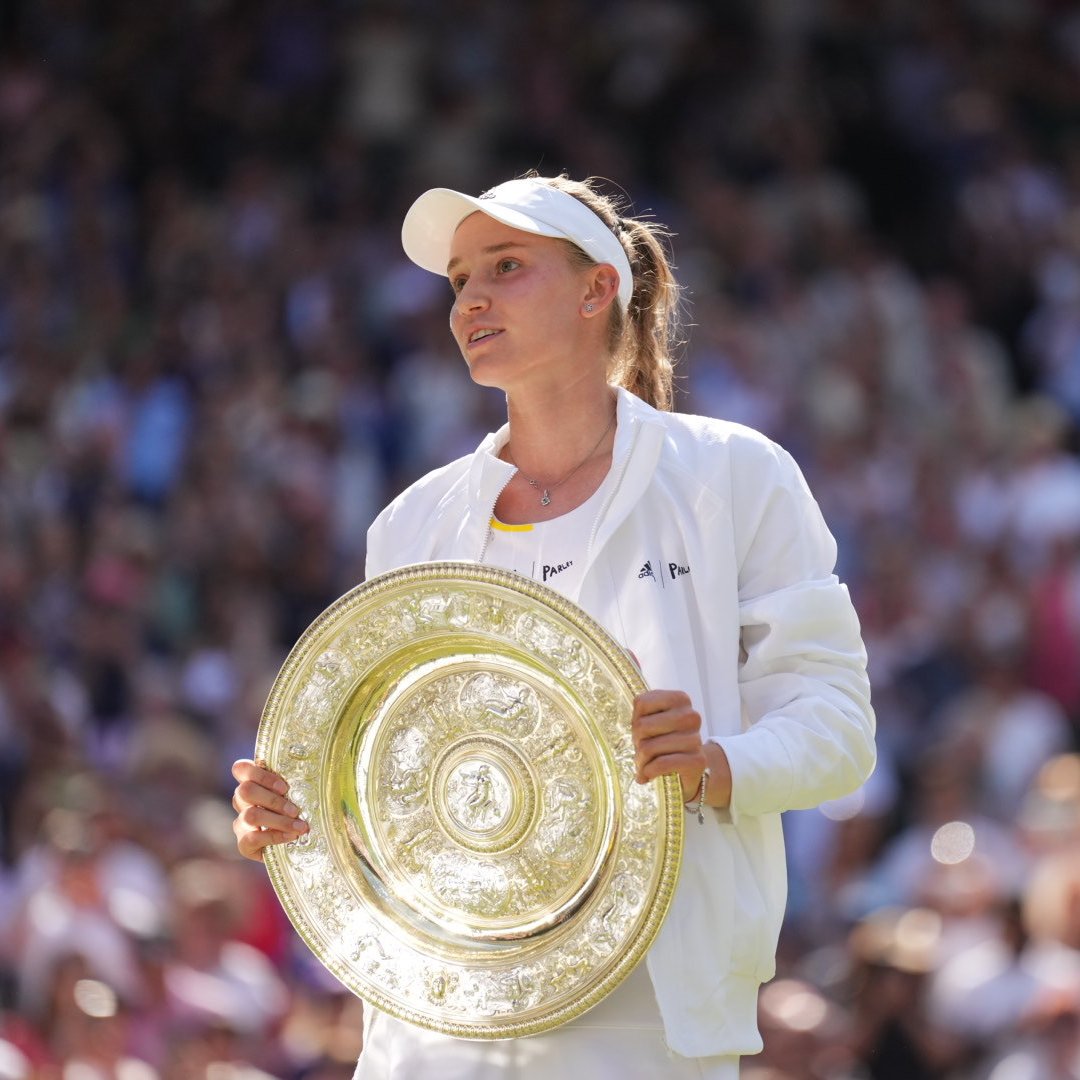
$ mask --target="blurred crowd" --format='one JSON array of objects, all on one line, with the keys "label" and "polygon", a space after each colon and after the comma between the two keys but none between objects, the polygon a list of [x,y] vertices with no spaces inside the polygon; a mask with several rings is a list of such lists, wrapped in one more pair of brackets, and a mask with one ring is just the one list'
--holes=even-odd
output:
[{"label": "blurred crowd", "polygon": [[1067,0],[601,0],[597,1],[364,0],[37,0],[0,9],[0,1079],[349,1078],[361,1043],[361,1004],[328,976],[293,933],[261,869],[233,852],[228,763],[251,752],[265,694],[288,648],[325,605],[362,579],[366,525],[385,501],[423,471],[468,451],[501,420],[502,400],[470,385],[448,334],[446,283],[406,263],[397,238],[404,208],[428,185],[478,191],[527,169],[611,177],[667,226],[688,300],[678,408],[743,421],[782,441],[800,461],[834,531],[868,644],[880,736],[880,768],[861,792],[818,810],[787,814],[791,900],[775,979],[760,997],[766,1053],[744,1064],[745,1080],[1067,1080],[1080,1074],[1080,11]]}]

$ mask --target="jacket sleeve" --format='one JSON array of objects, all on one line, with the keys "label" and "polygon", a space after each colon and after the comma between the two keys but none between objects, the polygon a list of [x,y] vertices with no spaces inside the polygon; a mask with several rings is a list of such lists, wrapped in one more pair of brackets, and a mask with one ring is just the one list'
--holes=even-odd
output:
[{"label": "jacket sleeve", "polygon": [[365,573],[365,581],[394,568],[389,554],[389,544],[388,540],[389,520],[394,508],[392,503],[378,515],[369,527],[367,534]]},{"label": "jacket sleeve", "polygon": [[732,487],[742,652],[739,679],[743,718],[742,734],[717,739],[729,758],[733,780],[731,811],[733,817],[811,807],[854,790],[869,776],[875,764],[874,718],[859,623],[846,588],[834,574],[836,545],[795,461],[782,449],[762,438],[732,457]]}]

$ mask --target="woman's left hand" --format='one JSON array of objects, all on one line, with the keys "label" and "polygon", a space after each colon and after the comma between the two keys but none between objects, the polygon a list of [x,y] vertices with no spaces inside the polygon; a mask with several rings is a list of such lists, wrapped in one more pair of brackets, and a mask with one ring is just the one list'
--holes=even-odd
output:
[{"label": "woman's left hand", "polygon": [[684,691],[650,690],[638,695],[634,701],[632,717],[632,737],[634,743],[638,782],[643,783],[667,774],[677,774],[681,782],[685,802],[695,798],[699,790],[704,769],[709,766],[714,777],[720,772],[720,787],[730,790],[730,773],[725,755],[719,746],[710,743],[707,749],[701,738],[701,717]]}]

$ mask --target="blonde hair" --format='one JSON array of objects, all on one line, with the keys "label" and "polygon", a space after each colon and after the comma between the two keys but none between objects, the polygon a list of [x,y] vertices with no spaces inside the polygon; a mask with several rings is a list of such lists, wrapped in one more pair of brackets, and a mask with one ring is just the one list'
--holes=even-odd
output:
[{"label": "blonde hair", "polygon": [[[546,178],[531,170],[526,176],[559,189],[581,201],[613,231],[625,250],[633,273],[633,291],[625,316],[619,303],[612,304],[609,328],[609,381],[623,387],[658,409],[672,409],[674,370],[673,350],[682,344],[679,336],[680,287],[674,275],[664,242],[670,234],[661,224],[621,214],[621,204],[600,190],[597,178],[573,181],[565,175]],[[568,242],[574,260],[591,266],[594,262],[583,250]]]}]

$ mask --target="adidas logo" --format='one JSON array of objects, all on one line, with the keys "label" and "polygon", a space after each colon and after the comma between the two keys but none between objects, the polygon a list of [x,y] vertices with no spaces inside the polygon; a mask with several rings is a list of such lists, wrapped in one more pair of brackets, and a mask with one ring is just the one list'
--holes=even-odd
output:
[{"label": "adidas logo", "polygon": [[645,563],[639,571],[637,575],[638,579],[651,578],[655,579],[655,575],[651,565],[651,561],[646,561]]}]

